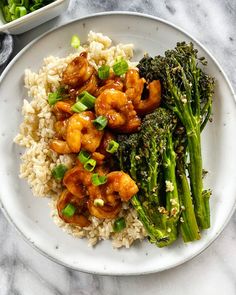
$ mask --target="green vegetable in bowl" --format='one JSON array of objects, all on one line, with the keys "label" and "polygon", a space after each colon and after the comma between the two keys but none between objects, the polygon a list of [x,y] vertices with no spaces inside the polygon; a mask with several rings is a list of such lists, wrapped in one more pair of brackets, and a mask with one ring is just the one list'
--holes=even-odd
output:
[{"label": "green vegetable in bowl", "polygon": [[45,6],[55,1],[56,0],[2,0],[1,3],[0,7],[2,11],[4,18],[6,22],[10,22],[19,18],[27,14]]}]

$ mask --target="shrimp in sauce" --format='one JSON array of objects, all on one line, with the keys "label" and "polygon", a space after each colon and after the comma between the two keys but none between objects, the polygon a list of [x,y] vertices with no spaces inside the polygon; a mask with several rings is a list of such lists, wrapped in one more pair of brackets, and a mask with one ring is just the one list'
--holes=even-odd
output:
[{"label": "shrimp in sauce", "polygon": [[96,75],[97,74],[92,74],[92,75],[88,81],[80,88],[77,90],[76,91],[76,95],[78,95],[85,91],[89,92],[91,95],[95,95],[95,97],[98,90],[98,79]]},{"label": "shrimp in sauce", "polygon": [[66,141],[58,139],[54,139],[49,142],[49,148],[58,153],[59,154],[68,154],[72,153],[72,152]]},{"label": "shrimp in sauce", "polygon": [[100,144],[96,151],[97,152],[103,155],[104,155],[105,158],[109,158],[111,157],[111,153],[109,153],[105,150],[108,148],[109,143],[111,140],[115,140],[115,136],[109,131],[105,130],[107,131],[105,131]]},{"label": "shrimp in sauce", "polygon": [[138,188],[136,184],[132,178],[127,174],[122,171],[112,171],[114,172],[110,172],[107,176],[107,182],[105,185],[105,193],[107,196],[112,195],[118,197],[123,201],[127,201],[131,199],[138,191]]},{"label": "shrimp in sauce", "polygon": [[[95,216],[98,218],[113,218],[117,216],[120,211],[121,207],[121,201],[127,201],[131,198],[138,192],[138,188],[134,181],[130,177],[129,175],[121,171],[114,171],[107,174],[107,181],[104,185],[98,186],[89,186],[88,189],[89,196],[90,198],[88,203],[88,207],[90,214]],[[93,200],[97,199],[101,199],[105,202],[103,206],[96,206]]]},{"label": "shrimp in sauce", "polygon": [[135,108],[139,102],[140,102],[144,87],[145,82],[146,82],[144,78],[140,78],[139,76],[139,72],[138,71],[134,69],[129,69],[131,70],[128,70],[125,76],[125,80],[124,82],[126,91],[125,92],[128,97],[132,102]]},{"label": "shrimp in sauce", "polygon": [[87,54],[88,53],[84,52],[77,57],[72,60],[67,66],[63,73],[62,78],[62,84],[67,85],[73,88],[77,88],[81,87],[84,83],[90,79],[95,70],[89,63],[87,59]]},{"label": "shrimp in sauce", "polygon": [[[88,211],[86,201],[85,199],[82,200],[77,198],[66,189],[62,192],[62,193],[57,202],[57,206],[58,214],[62,220],[66,222],[67,223],[78,225],[81,227],[86,227],[90,225],[90,222],[87,217],[88,215]],[[75,206],[76,210],[74,215],[70,217],[63,214],[63,209],[69,204],[73,204],[71,205]]]},{"label": "shrimp in sauce", "polygon": [[66,139],[66,135],[67,129],[68,119],[65,120],[57,121],[54,123],[54,129],[56,133],[56,137],[59,139],[67,140]]},{"label": "shrimp in sauce", "polygon": [[161,100],[161,84],[159,80],[153,80],[153,81],[149,83],[147,87],[149,94],[147,98],[140,100],[140,101],[135,107],[135,109],[139,115],[144,115],[151,112],[160,106]]},{"label": "shrimp in sauce", "polygon": [[82,166],[83,165],[78,165],[73,168],[67,171],[63,179],[63,184],[65,185],[69,192],[79,198],[83,198],[88,195],[87,190],[88,185],[92,185],[91,180],[91,173],[85,170]]},{"label": "shrimp in sauce", "polygon": [[54,106],[52,110],[52,111],[56,117],[57,120],[64,120],[70,117],[73,113],[73,110],[72,112],[71,108],[74,103],[74,101],[68,100],[64,101],[58,101]]},{"label": "shrimp in sauce", "polygon": [[146,82],[144,78],[140,78],[139,73],[137,70],[131,69],[126,73],[125,82],[125,87],[126,91],[125,92],[130,100],[133,102],[134,108],[137,112],[140,115],[144,115],[151,112],[155,109],[160,106],[161,98],[161,85],[159,80],[155,80],[149,83],[146,88],[147,88],[148,92],[149,93],[147,98],[142,99],[143,89],[144,91],[144,86]]},{"label": "shrimp in sauce", "polygon": [[89,111],[78,113],[72,115],[68,120],[66,139],[68,145],[72,151],[72,152],[76,153],[80,151],[81,147],[89,152],[93,152],[97,149],[100,144],[104,132],[97,130],[92,122],[95,118],[94,112]]},{"label": "shrimp in sauce", "polygon": [[119,213],[121,209],[121,202],[118,202],[116,206],[112,206],[106,205],[99,207],[100,206],[95,206],[94,202],[91,200],[89,200],[88,203],[88,209],[91,215],[92,215],[100,219],[106,219],[104,218],[110,219],[114,219]]},{"label": "shrimp in sauce", "polygon": [[126,94],[120,91],[113,89],[106,89],[98,96],[95,102],[95,111],[97,116],[105,116],[108,120],[108,127],[109,127],[123,133],[131,133],[137,131],[140,126],[141,122],[140,118],[138,117],[136,112],[131,101],[129,101]]},{"label": "shrimp in sauce", "polygon": [[117,77],[112,77],[105,81],[105,84],[98,89],[96,93],[96,96],[99,96],[104,90],[109,89],[113,89],[121,91],[123,90],[124,83],[122,82],[121,78]]}]

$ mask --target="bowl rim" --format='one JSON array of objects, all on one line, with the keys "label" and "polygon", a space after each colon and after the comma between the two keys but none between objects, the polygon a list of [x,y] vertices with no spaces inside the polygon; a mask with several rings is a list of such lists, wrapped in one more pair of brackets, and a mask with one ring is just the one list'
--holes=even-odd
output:
[{"label": "bowl rim", "polygon": [[[229,79],[222,68],[219,63],[206,47],[200,42],[194,38],[191,34],[187,32],[183,29],[176,25],[168,21],[158,17],[151,15],[142,13],[125,11],[110,11],[106,12],[102,12],[90,14],[69,21],[61,25],[59,25],[51,29],[34,39],[18,52],[4,70],[0,77],[0,84],[4,78],[7,74],[9,70],[17,61],[19,57],[23,54],[35,43],[49,34],[56,30],[66,26],[69,24],[79,21],[92,18],[99,16],[116,15],[136,16],[151,19],[160,22],[180,31],[191,39],[202,49],[209,55],[213,62],[218,67],[222,74],[233,97],[236,106],[236,95]],[[169,267],[164,267],[157,270],[149,270],[144,272],[120,273],[108,273],[105,271],[93,271],[85,270],[79,267],[74,267],[56,258],[51,256],[45,251],[41,249],[36,245],[26,236],[24,234],[18,226],[11,218],[4,206],[1,199],[1,194],[0,197],[0,207],[3,213],[6,218],[13,226],[20,235],[31,247],[50,260],[60,265],[76,271],[80,271],[84,273],[100,275],[113,276],[126,276],[143,275],[161,272],[167,270],[172,269],[189,261],[199,255],[209,247],[219,236],[223,231],[229,222],[232,216],[236,210],[236,197],[234,203],[225,222],[218,231],[216,235],[207,243],[204,248],[200,250],[181,261],[174,264]],[[56,0],[59,1],[65,1],[63,0]]]},{"label": "bowl rim", "polygon": [[[29,21],[33,19],[39,15],[45,12],[45,11],[57,6],[64,2],[69,1],[71,0],[54,0],[53,2],[46,5],[38,9],[23,16],[17,19],[7,23],[2,23],[4,24],[0,25],[0,33],[1,31],[5,31],[8,29],[12,28],[16,28],[17,26],[27,22],[29,19]],[[4,19],[3,15],[2,18]]]}]

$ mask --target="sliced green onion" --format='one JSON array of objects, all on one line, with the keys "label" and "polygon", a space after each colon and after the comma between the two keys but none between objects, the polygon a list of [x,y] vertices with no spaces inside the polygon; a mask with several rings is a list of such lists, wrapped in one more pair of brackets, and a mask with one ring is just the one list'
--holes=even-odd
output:
[{"label": "sliced green onion", "polygon": [[82,92],[77,98],[77,101],[80,101],[82,103],[89,109],[93,108],[95,103],[96,98],[90,94],[86,91]]},{"label": "sliced green onion", "polygon": [[83,164],[84,164],[89,160],[91,156],[87,151],[81,150],[78,156],[79,161]]},{"label": "sliced green onion", "polygon": [[67,170],[67,167],[65,165],[61,164],[59,164],[59,165],[55,167],[52,169],[52,173],[53,177],[57,180],[59,180],[63,179],[64,176]]},{"label": "sliced green onion", "polygon": [[117,219],[116,219],[113,226],[113,231],[115,232],[119,232],[123,230],[126,226],[126,223],[124,218],[122,217]]},{"label": "sliced green onion", "polygon": [[82,112],[88,109],[88,107],[81,102],[79,101],[77,101],[71,108],[72,111],[78,113]]},{"label": "sliced green onion", "polygon": [[104,200],[102,199],[98,199],[100,198],[94,200],[94,205],[98,207],[100,207],[104,206]]},{"label": "sliced green onion", "polygon": [[119,143],[113,140],[110,140],[106,149],[106,151],[110,153],[114,153],[118,150],[119,146]]},{"label": "sliced green onion", "polygon": [[10,6],[14,4],[17,5],[21,5],[21,1],[17,0],[10,0],[12,1],[8,1],[8,3]]},{"label": "sliced green onion", "polygon": [[62,210],[62,214],[68,217],[71,217],[75,214],[76,208],[73,204],[70,203]]},{"label": "sliced green onion", "polygon": [[21,3],[21,5],[25,7],[27,9],[29,9],[29,0],[22,0]]},{"label": "sliced green onion", "polygon": [[71,46],[76,49],[79,48],[80,44],[80,37],[79,39],[78,35],[73,35],[71,39]]},{"label": "sliced green onion", "polygon": [[113,65],[113,69],[114,73],[118,76],[120,76],[124,74],[128,71],[128,63],[123,59],[121,59],[121,60],[117,62]]},{"label": "sliced green onion", "polygon": [[96,129],[101,130],[103,130],[107,125],[108,121],[106,117],[104,116],[100,116],[98,117],[94,120],[92,121],[94,125],[96,128]]},{"label": "sliced green onion", "polygon": [[38,10],[38,9],[43,7],[44,5],[41,3],[38,3],[34,4],[34,5],[30,7],[30,11],[32,12]]},{"label": "sliced green onion", "polygon": [[18,18],[23,16],[27,14],[27,11],[25,7],[23,6],[17,6],[15,9],[15,17]]},{"label": "sliced green onion", "polygon": [[3,6],[3,14],[6,22],[10,22],[12,20],[10,10],[9,12],[9,7],[7,6]]},{"label": "sliced green onion", "polygon": [[107,177],[104,175],[100,175],[100,177],[98,173],[94,173],[96,174],[93,174],[91,180],[92,180],[92,184],[96,186],[98,186],[106,183],[107,181]]},{"label": "sliced green onion", "polygon": [[90,172],[93,171],[96,166],[96,160],[93,159],[89,159],[84,165],[84,169]]},{"label": "sliced green onion", "polygon": [[104,80],[108,78],[110,73],[110,67],[108,65],[105,65],[101,66],[98,70],[98,76],[99,78]]},{"label": "sliced green onion", "polygon": [[10,6],[9,11],[11,14],[15,14],[15,12],[16,4],[14,3]]},{"label": "sliced green onion", "polygon": [[50,93],[49,92],[48,98],[48,102],[50,106],[54,105],[57,101],[64,99],[63,98],[59,92],[57,90],[56,92]]}]

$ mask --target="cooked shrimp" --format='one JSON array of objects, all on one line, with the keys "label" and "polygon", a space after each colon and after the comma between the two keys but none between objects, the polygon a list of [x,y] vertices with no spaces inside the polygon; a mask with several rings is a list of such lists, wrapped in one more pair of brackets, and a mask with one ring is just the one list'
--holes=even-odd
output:
[{"label": "cooked shrimp", "polygon": [[111,168],[105,165],[98,165],[100,166],[96,166],[95,171],[95,173],[98,173],[100,175],[107,175],[109,173],[110,169],[108,168]]},{"label": "cooked shrimp", "polygon": [[133,69],[129,69],[126,74],[125,79],[125,83],[124,81],[126,91],[125,92],[128,97],[133,103],[134,107],[140,102],[144,87],[145,81],[145,79],[144,78],[140,78],[139,73],[137,70]]},{"label": "cooked shrimp", "polygon": [[105,155],[100,153],[96,151],[97,152],[93,152],[92,155],[92,159],[96,160],[96,164],[98,165],[102,165],[103,164],[105,159]]},{"label": "cooked shrimp", "polygon": [[128,101],[126,94],[120,91],[112,89],[106,89],[98,96],[95,102],[95,111],[97,116],[103,115],[107,117],[108,121],[108,127],[115,129],[120,132],[129,133],[137,131],[141,123],[141,122],[133,106],[131,101]]},{"label": "cooked shrimp", "polygon": [[147,89],[149,90],[149,94],[147,98],[142,100],[136,105],[135,104],[135,109],[139,115],[144,115],[151,112],[155,109],[160,106],[161,98],[161,84],[159,80],[154,80],[148,84]]},{"label": "cooked shrimp", "polygon": [[54,125],[55,133],[56,131],[56,136],[60,139],[62,139],[66,140],[66,135],[68,120],[64,120],[62,121],[56,121]]},{"label": "cooked shrimp", "polygon": [[[115,171],[107,174],[107,182],[103,185],[99,186],[89,185],[88,188],[89,198],[88,207],[90,214],[95,216],[98,218],[115,218],[120,211],[121,207],[121,201],[127,201],[131,198],[138,192],[138,188],[134,181],[130,177],[130,176],[122,171]],[[97,199],[101,199],[105,202],[103,206],[96,206],[93,201]]]},{"label": "cooked shrimp", "polygon": [[65,101],[58,101],[54,106],[52,110],[58,121],[59,120],[63,120],[68,118],[73,114],[73,110],[72,112],[71,108],[74,103],[73,101],[69,100]]},{"label": "cooked shrimp", "polygon": [[88,188],[89,198],[94,201],[94,200],[98,199],[102,199],[103,200],[105,205],[111,206],[113,207],[117,206],[120,202],[121,201],[118,196],[114,194],[106,195],[105,189],[105,185],[101,186],[97,186],[91,185]]},{"label": "cooked shrimp", "polygon": [[121,91],[123,90],[123,87],[124,85],[122,81],[119,77],[117,77],[113,79],[109,79],[105,81],[105,85],[101,86],[98,90],[97,89],[96,96],[99,96],[104,90],[109,89],[113,89]]},{"label": "cooked shrimp", "polygon": [[127,174],[122,171],[113,171],[107,175],[107,181],[105,185],[105,192],[106,196],[113,195],[117,196],[118,197],[123,201],[127,201],[133,197],[138,191],[138,188],[136,184],[132,178]]},{"label": "cooked shrimp", "polygon": [[[79,199],[72,194],[67,190],[64,190],[59,198],[57,202],[57,206],[58,214],[62,220],[63,220],[67,223],[70,223],[78,225],[81,227],[84,227],[89,226],[90,222],[86,216],[87,214],[88,216],[88,211],[85,199]],[[69,204],[73,204],[71,205],[75,206],[76,210],[74,215],[70,217],[63,214],[63,209]]]},{"label": "cooked shrimp", "polygon": [[69,192],[79,198],[83,198],[88,195],[87,190],[87,186],[92,185],[91,182],[91,176],[92,174],[84,169],[82,165],[78,165],[73,168],[67,171],[64,176],[63,180],[63,184],[65,185]]},{"label": "cooked shrimp", "polygon": [[86,91],[90,93],[91,95],[95,95],[97,93],[98,87],[98,79],[96,75],[94,74],[92,74],[92,75],[88,81],[87,81],[85,85],[84,85],[76,91],[76,95],[78,95],[84,91]]},{"label": "cooked shrimp", "polygon": [[62,78],[62,82],[63,84],[68,85],[74,88],[77,88],[82,86],[91,76],[94,72],[94,68],[90,65],[86,57],[86,53],[81,53],[79,57],[74,58],[67,66],[63,73]]},{"label": "cooked shrimp", "polygon": [[109,131],[105,130],[107,131],[105,131],[100,144],[97,150],[95,151],[97,152],[104,155],[105,157],[109,157],[112,155],[106,151],[107,147],[108,147],[109,143],[111,140],[115,140],[115,136]]},{"label": "cooked shrimp", "polygon": [[72,152],[66,141],[57,139],[54,139],[49,142],[49,148],[58,153],[59,154],[67,154],[72,153]]},{"label": "cooked shrimp", "polygon": [[66,141],[71,150],[75,153],[80,151],[81,145],[81,131],[83,127],[80,120],[80,116],[79,114],[75,114],[68,119],[68,120],[66,136]]},{"label": "cooked shrimp", "polygon": [[75,153],[80,151],[81,147],[86,150],[90,152],[94,152],[100,144],[103,135],[103,131],[100,131],[96,129],[92,122],[95,119],[95,115],[91,112],[90,111],[86,111],[78,114],[77,113],[72,116],[68,119],[67,131],[66,140],[71,150]]},{"label": "cooked shrimp", "polygon": [[160,105],[161,97],[161,85],[159,80],[155,80],[148,84],[147,89],[148,91],[149,89],[149,94],[147,98],[143,99],[142,98],[143,91],[145,82],[146,82],[144,78],[140,78],[139,73],[136,69],[131,69],[127,71],[125,79],[125,87],[126,91],[125,92],[129,99],[133,102],[134,108],[137,112],[139,114],[144,115],[152,111]]},{"label": "cooked shrimp", "polygon": [[100,207],[95,205],[93,200],[89,200],[88,203],[88,207],[90,214],[100,219],[112,219],[116,217],[119,213],[121,209],[121,202],[118,202],[116,206],[112,206],[106,205]]}]

